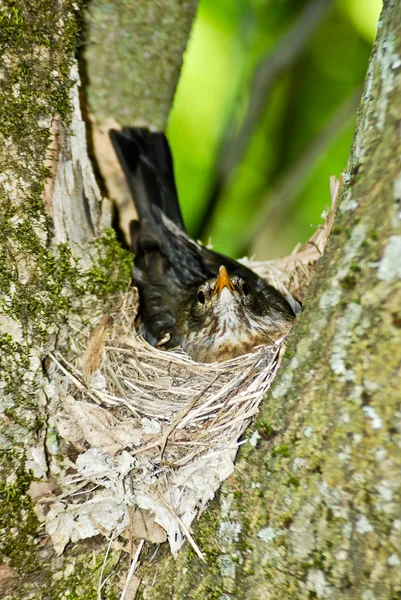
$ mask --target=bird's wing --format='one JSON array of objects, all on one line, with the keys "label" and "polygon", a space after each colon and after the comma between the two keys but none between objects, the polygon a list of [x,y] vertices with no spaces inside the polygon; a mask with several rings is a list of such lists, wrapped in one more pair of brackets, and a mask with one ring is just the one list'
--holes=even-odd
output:
[{"label": "bird's wing", "polygon": [[[161,133],[152,133],[145,129],[135,128],[126,128],[122,131],[111,130],[110,135],[114,147],[127,179],[140,220],[130,223],[131,244],[135,257],[135,265],[133,270],[134,282],[138,286],[141,297],[141,313],[142,321],[141,330],[147,340],[154,344],[168,333],[174,338],[176,312],[180,304],[188,293],[188,288],[203,276],[191,266],[181,266],[181,262],[191,264],[191,256],[186,260],[180,254],[179,244],[174,243],[174,235],[171,240],[166,233],[162,218],[162,214],[179,230],[184,232],[184,226],[178,200],[174,178],[172,156],[165,136]],[[185,280],[186,271],[193,272],[193,277]]]}]

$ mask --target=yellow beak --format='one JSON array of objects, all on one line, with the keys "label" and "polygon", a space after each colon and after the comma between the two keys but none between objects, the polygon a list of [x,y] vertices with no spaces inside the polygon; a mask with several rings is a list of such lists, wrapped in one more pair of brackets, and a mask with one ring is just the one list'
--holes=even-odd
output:
[{"label": "yellow beak", "polygon": [[212,295],[219,295],[223,288],[226,287],[232,292],[235,290],[234,286],[230,278],[224,265],[219,267],[219,272],[216,284],[214,289]]}]

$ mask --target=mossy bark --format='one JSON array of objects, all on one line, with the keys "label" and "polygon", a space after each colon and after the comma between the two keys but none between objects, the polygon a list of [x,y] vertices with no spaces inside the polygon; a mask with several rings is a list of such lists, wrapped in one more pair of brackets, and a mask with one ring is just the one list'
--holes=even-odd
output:
[{"label": "mossy bark", "polygon": [[401,153],[401,4],[395,0],[385,1],[358,118],[358,122],[334,230],[288,344],[286,355],[274,387],[266,398],[256,428],[260,435],[258,447],[243,446],[234,475],[225,483],[218,498],[200,520],[193,534],[207,560],[203,564],[187,545],[175,562],[168,556],[142,569],[144,599],[268,599],[281,600],[317,598],[378,600],[401,598],[401,279],[401,182],[399,157]]},{"label": "mossy bark", "polygon": [[[81,117],[78,76],[74,56],[83,34],[81,29],[83,6],[79,0],[5,0],[0,7],[0,107],[0,291],[0,597],[56,599],[63,598],[97,598],[101,568],[106,578],[113,568],[113,576],[101,592],[102,599],[119,597],[119,572],[126,573],[129,555],[112,552],[103,566],[107,541],[97,539],[68,548],[61,558],[56,555],[36,517],[28,493],[33,479],[49,482],[52,465],[57,462],[57,440],[48,427],[47,369],[51,368],[47,353],[57,347],[68,353],[79,330],[90,327],[115,301],[116,295],[130,283],[132,256],[122,249],[109,225],[108,201],[102,198],[88,156],[84,123]],[[169,8],[166,4],[164,20],[160,27],[164,37],[170,33]],[[143,78],[142,85],[152,87],[154,76],[150,70]],[[177,77],[166,75],[171,97]],[[181,57],[177,53],[169,58],[179,71]],[[187,24],[180,43],[189,33]],[[158,12],[159,1],[152,4]]]}]

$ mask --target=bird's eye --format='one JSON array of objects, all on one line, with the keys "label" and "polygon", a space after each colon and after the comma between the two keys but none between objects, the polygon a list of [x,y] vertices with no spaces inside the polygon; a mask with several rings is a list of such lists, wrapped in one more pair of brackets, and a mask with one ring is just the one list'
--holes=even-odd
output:
[{"label": "bird's eye", "polygon": [[206,303],[205,302],[205,295],[203,291],[198,291],[197,298],[198,302],[202,304]]},{"label": "bird's eye", "polygon": [[249,294],[249,288],[247,284],[245,282],[242,287],[243,294],[246,296]]}]

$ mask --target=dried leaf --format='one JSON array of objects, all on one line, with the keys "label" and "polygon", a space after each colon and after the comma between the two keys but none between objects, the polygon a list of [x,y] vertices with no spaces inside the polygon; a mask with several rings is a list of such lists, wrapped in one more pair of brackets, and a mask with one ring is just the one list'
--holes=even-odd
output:
[{"label": "dried leaf", "polygon": [[126,532],[127,537],[131,537],[131,539],[144,539],[154,543],[160,544],[167,540],[167,536],[165,530],[155,522],[155,517],[150,511],[142,509],[136,509],[131,518],[131,523]]},{"label": "dried leaf", "polygon": [[62,501],[54,503],[46,517],[46,530],[53,543],[55,552],[60,556],[70,541],[74,542],[101,534],[107,534],[115,530],[115,538],[127,527],[129,520],[126,505],[110,495],[97,494],[91,500],[79,505],[66,506]]},{"label": "dried leaf", "polygon": [[18,586],[18,582],[19,578],[17,572],[13,569],[6,563],[0,563],[0,597],[2,598],[12,594],[14,592],[15,592]]},{"label": "dried leaf", "polygon": [[32,502],[36,502],[46,497],[50,498],[56,494],[59,494],[61,491],[55,479],[52,477],[44,481],[32,481],[29,486],[27,493],[30,498]]},{"label": "dried leaf", "polygon": [[56,422],[60,435],[69,442],[76,443],[85,441],[91,446],[106,451],[110,454],[114,454],[128,446],[141,444],[142,431],[136,427],[136,420],[128,419],[122,423],[116,421],[109,411],[88,402],[77,401],[69,394],[64,400],[56,414]]}]

